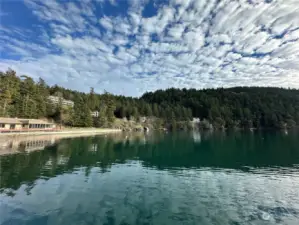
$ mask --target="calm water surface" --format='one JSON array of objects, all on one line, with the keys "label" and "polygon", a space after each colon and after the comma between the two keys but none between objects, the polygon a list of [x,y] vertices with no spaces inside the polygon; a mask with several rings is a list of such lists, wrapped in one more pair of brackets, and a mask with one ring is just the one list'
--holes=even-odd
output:
[{"label": "calm water surface", "polygon": [[[57,141],[39,140],[2,144],[2,155],[0,155],[0,225],[92,225],[141,224],[145,225],[206,224],[232,225],[243,224],[276,224],[299,225],[299,133],[266,132],[266,133],[205,133],[153,134],[134,136],[121,135],[115,136],[103,136],[65,139]],[[48,146],[44,147],[45,142]]]}]

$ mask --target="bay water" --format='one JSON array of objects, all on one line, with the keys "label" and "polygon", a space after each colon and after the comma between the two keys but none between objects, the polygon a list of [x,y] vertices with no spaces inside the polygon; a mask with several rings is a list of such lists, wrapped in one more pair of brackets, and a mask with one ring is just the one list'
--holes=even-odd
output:
[{"label": "bay water", "polygon": [[276,224],[299,225],[299,132],[268,132],[204,132],[182,133],[159,133],[106,135],[63,139],[54,141],[30,140],[2,145],[4,153],[0,155],[0,225],[6,225],[116,225],[141,224],[146,225],[217,224],[221,225],[254,224]]}]

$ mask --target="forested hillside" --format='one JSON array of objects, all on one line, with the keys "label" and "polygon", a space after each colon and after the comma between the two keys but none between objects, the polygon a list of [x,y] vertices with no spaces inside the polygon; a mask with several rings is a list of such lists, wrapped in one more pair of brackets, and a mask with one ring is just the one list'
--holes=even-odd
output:
[{"label": "forested hillside", "polygon": [[[115,118],[123,118],[139,120],[141,116],[162,118],[154,120],[161,126],[179,121],[188,121],[192,119],[192,111],[179,105],[174,105],[170,106],[165,109],[157,104],[152,104],[140,99],[129,97],[117,96],[107,93],[97,95],[92,87],[89,93],[84,93],[57,86],[48,86],[44,80],[40,79],[36,83],[30,76],[17,76],[15,71],[9,70],[5,72],[0,72],[0,116],[26,118],[50,118],[61,124],[70,126],[85,127],[95,126],[96,127],[113,127]],[[61,104],[53,104],[47,99],[51,95],[61,97],[68,100],[74,101],[74,107],[65,107]],[[99,118],[91,118],[91,111],[99,111]]]},{"label": "forested hillside", "polygon": [[[83,127],[95,126],[98,127],[112,127],[115,119],[125,117],[129,120],[133,119],[137,121],[143,116],[154,118],[157,123],[162,127],[170,127],[175,128],[177,123],[190,121],[194,117],[199,117],[202,121],[202,126],[209,127],[211,123],[214,128],[231,128],[235,127],[244,128],[290,128],[299,125],[299,90],[276,88],[245,87],[210,89],[203,90],[189,89],[175,89],[161,90],[154,92],[146,93],[140,98],[117,96],[108,93],[100,94],[95,93],[92,87],[89,93],[84,93],[55,86],[49,87],[42,78],[36,82],[28,76],[17,76],[15,71],[9,70],[5,72],[0,72],[0,116],[30,118],[52,118],[58,123],[65,125]],[[51,95],[61,97],[68,100],[74,101],[74,107],[63,107],[62,104],[53,104],[47,99]],[[99,111],[99,117],[91,118],[91,111]]]},{"label": "forested hillside", "polygon": [[193,117],[198,117],[202,119],[206,119],[213,123],[214,126],[219,127],[237,127],[276,128],[293,127],[299,124],[299,90],[268,87],[236,87],[234,88],[224,88],[200,90],[192,89],[176,89],[172,88],[165,91],[161,90],[154,92],[144,94],[141,99],[151,103],[155,103],[161,105],[180,105],[192,109]]}]

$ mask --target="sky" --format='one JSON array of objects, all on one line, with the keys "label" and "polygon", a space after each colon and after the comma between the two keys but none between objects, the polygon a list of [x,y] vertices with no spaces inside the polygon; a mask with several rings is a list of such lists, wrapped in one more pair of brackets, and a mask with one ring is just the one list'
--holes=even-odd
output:
[{"label": "sky", "polygon": [[0,0],[0,70],[5,71],[9,68],[13,69],[20,75],[29,75],[35,79],[42,78],[51,85],[57,84],[67,88],[87,92],[93,87],[100,94],[105,90],[112,93],[130,96],[141,96],[144,92],[173,87],[180,88],[207,88],[241,86],[270,86],[299,88],[299,0],[171,0],[167,1],[151,0]]}]

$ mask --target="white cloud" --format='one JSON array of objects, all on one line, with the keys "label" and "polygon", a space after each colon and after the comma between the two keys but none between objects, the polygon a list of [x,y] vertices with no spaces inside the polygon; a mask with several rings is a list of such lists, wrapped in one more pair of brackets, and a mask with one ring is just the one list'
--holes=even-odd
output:
[{"label": "white cloud", "polygon": [[255,35],[250,36],[243,41],[242,44],[242,51],[245,53],[251,54],[254,53],[255,49],[264,45],[269,37],[269,35],[265,32],[260,32]]},{"label": "white cloud", "polygon": [[190,47],[188,48],[192,51],[195,51],[201,48],[204,44],[204,36],[200,28],[198,28],[196,29],[191,31],[187,31],[184,35],[184,39],[185,43]]},{"label": "white cloud", "polygon": [[72,33],[72,29],[67,27],[67,26],[59,24],[59,25],[55,23],[50,23],[49,25],[52,29],[54,33],[61,35],[70,34]]},{"label": "white cloud", "polygon": [[174,18],[175,10],[175,9],[168,6],[165,6],[160,9],[158,14],[155,16],[147,18],[142,18],[141,22],[143,31],[147,34],[157,33],[158,35],[162,35],[162,33],[168,24],[172,22]]},{"label": "white cloud", "polygon": [[113,21],[115,21],[115,31],[116,31],[125,35],[129,35],[131,31],[131,27],[127,21],[124,19],[119,17]]},{"label": "white cloud", "polygon": [[269,53],[277,49],[281,44],[281,40],[275,39],[271,39],[261,45],[257,50],[257,52],[262,53]]},{"label": "white cloud", "polygon": [[113,30],[113,25],[112,20],[108,17],[102,17],[99,21],[99,22],[105,29],[109,31]]},{"label": "white cloud", "polygon": [[101,40],[89,37],[75,38],[74,39],[70,36],[65,36],[67,37],[57,37],[53,39],[52,38],[52,43],[58,46],[63,50],[67,52],[67,51],[72,50],[85,51],[88,53],[97,53],[99,50],[105,52],[110,52],[113,50],[108,45],[101,41]]},{"label": "white cloud", "polygon": [[180,40],[182,36],[185,29],[185,26],[182,24],[177,24],[168,29],[168,35],[169,35],[173,38],[179,40]]},{"label": "white cloud", "polygon": [[273,56],[287,58],[291,57],[295,55],[298,56],[299,54],[299,42],[295,42],[297,43],[288,43],[278,48],[274,51]]},{"label": "white cloud", "polygon": [[[281,85],[299,88],[299,24],[298,15],[299,6],[296,0],[264,2],[260,0],[256,1],[208,0],[171,0],[169,4],[161,4],[157,2],[157,13],[150,18],[143,18],[142,13],[148,1],[130,0],[127,15],[120,14],[115,16],[98,14],[96,7],[104,7],[104,0],[64,1],[25,0],[26,5],[37,19],[36,30],[20,27],[12,27],[7,24],[1,24],[0,49],[4,54],[0,54],[0,69],[14,68],[21,74],[28,74],[36,78],[40,75],[52,84],[57,83],[66,87],[86,91],[93,85],[98,92],[105,90],[119,94],[139,95],[146,91],[169,87],[194,87],[199,88],[208,87],[246,85]],[[115,11],[119,6],[117,1],[110,1]],[[21,15],[15,19],[23,19]],[[45,22],[50,28],[46,29]]]}]

